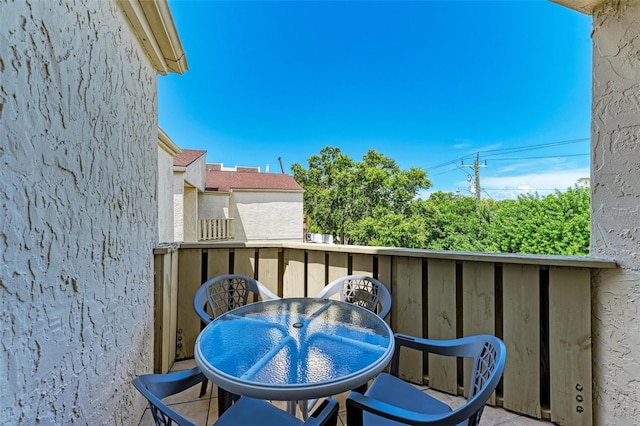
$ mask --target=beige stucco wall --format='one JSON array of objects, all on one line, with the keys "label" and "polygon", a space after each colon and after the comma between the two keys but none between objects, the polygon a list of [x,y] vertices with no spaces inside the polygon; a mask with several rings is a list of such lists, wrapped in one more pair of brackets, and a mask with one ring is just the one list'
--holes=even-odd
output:
[{"label": "beige stucco wall", "polygon": [[235,189],[231,194],[229,214],[233,219],[234,239],[241,241],[263,241],[267,240],[290,241],[302,242],[303,238],[303,192],[296,192],[239,191]]},{"label": "beige stucco wall", "polygon": [[229,206],[230,194],[225,192],[222,193],[211,191],[199,194],[198,209],[198,219],[214,219],[229,218]]},{"label": "beige stucco wall", "polygon": [[174,210],[173,187],[173,155],[160,147],[158,147],[158,233],[160,242],[174,242]]},{"label": "beige stucco wall", "polygon": [[206,157],[202,156],[186,167],[180,167],[174,168],[173,179],[173,221],[174,225],[173,234],[174,241],[197,241],[198,217],[198,195],[204,191],[205,183]]},{"label": "beige stucco wall", "polygon": [[205,184],[206,162],[206,156],[203,155],[188,166],[182,177],[183,181],[196,188],[200,191],[204,191]]},{"label": "beige stucco wall", "polygon": [[619,270],[602,270],[593,281],[593,341],[595,425],[637,425],[640,418],[640,133],[640,0],[607,3],[593,14],[593,77],[592,152],[592,222],[591,251],[593,256],[603,256],[615,259],[620,265]]},{"label": "beige stucco wall", "polygon": [[115,1],[0,1],[0,318],[0,417],[3,423],[31,425],[106,424],[136,424],[146,403],[130,384],[134,375],[151,371],[153,364],[153,249],[158,238],[156,189],[157,139],[156,75]]},{"label": "beige stucco wall", "polygon": [[183,219],[183,241],[194,242],[198,240],[197,236],[198,222],[198,191],[196,188],[189,186],[185,186],[183,199],[184,201],[183,210],[184,214]]},{"label": "beige stucco wall", "polygon": [[184,241],[184,196],[181,192],[181,194],[174,194],[173,199],[173,208],[174,228],[173,241],[178,242]]}]

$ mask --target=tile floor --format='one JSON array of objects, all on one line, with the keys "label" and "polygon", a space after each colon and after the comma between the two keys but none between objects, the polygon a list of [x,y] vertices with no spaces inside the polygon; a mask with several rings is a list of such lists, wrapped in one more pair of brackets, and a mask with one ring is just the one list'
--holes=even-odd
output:
[{"label": "tile floor", "polygon": [[[210,384],[205,396],[199,398],[200,385],[195,386],[180,394],[167,398],[167,402],[175,407],[174,408],[199,425],[212,425],[217,417],[217,390]],[[480,424],[484,426],[509,426],[513,425],[528,426],[535,426],[552,425],[552,423],[530,418],[502,409],[486,406]],[[464,403],[465,399],[434,391],[425,387],[424,391],[437,398],[454,408]],[[333,397],[339,402],[341,408],[338,424],[342,426],[346,425],[345,400],[347,393]],[[195,361],[187,360],[174,363],[172,371],[178,371],[195,367]],[[143,426],[153,426],[154,422],[148,407],[138,425]],[[284,409],[284,403],[275,402]]]}]

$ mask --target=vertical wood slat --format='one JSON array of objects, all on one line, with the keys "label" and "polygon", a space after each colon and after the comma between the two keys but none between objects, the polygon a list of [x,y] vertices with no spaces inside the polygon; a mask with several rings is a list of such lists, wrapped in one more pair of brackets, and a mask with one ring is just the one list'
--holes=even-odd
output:
[{"label": "vertical wood slat", "polygon": [[329,252],[329,261],[327,283],[331,282],[343,276],[347,275],[348,269],[348,254],[345,252]]},{"label": "vertical wood slat", "polygon": [[392,277],[391,273],[392,269],[391,265],[392,263],[392,256],[378,256],[378,274],[377,279],[384,283],[388,290],[391,292],[391,287]]},{"label": "vertical wood slat", "polygon": [[535,265],[504,264],[503,269],[503,338],[507,351],[507,360],[503,377],[503,407],[532,417],[541,418],[541,393],[540,380],[541,368],[540,337],[540,267]]},{"label": "vertical wood slat", "polygon": [[[422,315],[423,311],[422,294],[422,258],[396,257],[395,264],[392,268],[393,275],[392,280],[392,288],[396,309],[392,329],[396,332],[414,336],[423,336]],[[401,351],[400,368],[400,377],[414,383],[423,383],[423,356],[421,352],[413,351]]]},{"label": "vertical wood slat", "polygon": [[209,249],[207,253],[207,273],[206,280],[207,280],[220,275],[224,275],[229,273],[229,257],[230,249]]},{"label": "vertical wood slat", "polygon": [[[256,278],[256,262],[255,258],[256,254],[256,249],[234,249],[234,263],[233,268],[235,274],[243,275],[252,278]],[[258,301],[259,297],[255,294],[251,294],[248,299],[247,303]]]},{"label": "vertical wood slat", "polygon": [[384,284],[391,294],[392,303],[391,305],[392,309],[385,319],[385,320],[391,326],[392,321],[396,314],[394,314],[394,309],[396,309],[396,303],[394,300],[394,296],[392,292],[392,256],[378,256],[378,275],[376,278]]},{"label": "vertical wood slat", "polygon": [[307,257],[307,282],[306,295],[309,297],[313,297],[322,290],[327,283],[325,281],[325,252],[313,250],[308,252]]},{"label": "vertical wood slat", "polygon": [[590,270],[564,267],[549,267],[549,353],[551,384],[551,421],[561,425],[588,425],[592,424],[591,315]]},{"label": "vertical wood slat", "polygon": [[[456,262],[451,260],[428,259],[428,285],[427,289],[428,305],[428,338],[433,339],[456,339],[457,321],[456,296]],[[453,394],[457,394],[457,359],[453,357],[447,357],[430,354],[428,357],[429,387]]]},{"label": "vertical wood slat", "polygon": [[304,297],[305,277],[304,250],[284,249],[283,293],[283,297]]},{"label": "vertical wood slat", "polygon": [[169,340],[168,341],[169,345],[168,349],[170,362],[169,365],[172,366],[173,362],[176,358],[177,342],[177,322],[178,308],[179,286],[179,250],[173,250],[171,258],[171,287],[170,320]]},{"label": "vertical wood slat", "polygon": [[247,276],[255,279],[255,249],[234,249],[234,261],[233,270],[234,274],[238,274]]},{"label": "vertical wood slat", "polygon": [[[462,288],[463,308],[463,336],[482,334],[488,334],[495,335],[495,272],[493,263],[487,263],[467,261],[463,263],[463,270],[462,274],[463,280]],[[472,365],[472,359],[464,359],[464,396],[469,394]],[[495,392],[487,402],[491,405],[495,405]]]},{"label": "vertical wood slat", "polygon": [[278,295],[278,283],[279,279],[278,260],[278,256],[279,250],[276,248],[268,248],[266,249],[259,249],[258,254],[258,281],[259,281],[275,294]]},{"label": "vertical wood slat", "polygon": [[360,275],[373,276],[373,256],[365,254],[352,254],[352,275]]},{"label": "vertical wood slat", "polygon": [[[172,282],[173,273],[172,268],[174,262],[172,261],[173,253],[177,259],[177,252],[170,249],[162,253],[156,253],[154,256],[154,266],[155,270],[154,281],[154,372],[163,374],[169,371],[175,358],[175,323],[171,321],[175,319],[175,314],[172,316],[172,307],[175,307],[176,302],[171,300],[174,293],[171,286],[177,284],[177,280]],[[173,329],[173,335],[170,333]]]},{"label": "vertical wood slat", "polygon": [[201,284],[201,275],[202,253],[201,249],[181,249],[179,256],[179,264],[178,281],[179,285],[177,313],[177,333],[178,347],[176,351],[176,359],[182,359],[191,358],[194,354],[194,347],[195,341],[200,331],[200,319],[193,308],[193,301],[195,293]]}]

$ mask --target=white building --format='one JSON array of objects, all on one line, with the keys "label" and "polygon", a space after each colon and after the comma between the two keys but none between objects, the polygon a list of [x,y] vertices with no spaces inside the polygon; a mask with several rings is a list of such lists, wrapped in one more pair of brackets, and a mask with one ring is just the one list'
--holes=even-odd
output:
[{"label": "white building", "polygon": [[220,164],[207,164],[206,169],[206,190],[200,197],[198,215],[201,220],[214,219],[230,219],[231,238],[237,241],[303,241],[303,188],[289,175],[278,173],[260,173],[259,168],[237,167],[231,169],[225,168]]},{"label": "white building", "polygon": [[206,151],[184,149],[173,156],[173,242],[215,241],[229,240],[240,241],[303,241],[303,188],[289,175],[278,173],[262,173],[258,167],[225,167],[221,164],[206,164]]}]

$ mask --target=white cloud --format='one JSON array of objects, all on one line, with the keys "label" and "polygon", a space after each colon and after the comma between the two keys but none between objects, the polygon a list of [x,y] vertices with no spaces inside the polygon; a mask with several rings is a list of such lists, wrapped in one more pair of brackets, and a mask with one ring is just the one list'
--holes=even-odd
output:
[{"label": "white cloud", "polygon": [[537,193],[542,196],[553,193],[557,190],[564,191],[568,188],[573,187],[581,178],[589,178],[590,174],[589,168],[578,168],[576,169],[564,170],[499,177],[487,177],[482,179],[481,184],[482,187],[493,199],[517,198],[518,195],[529,193]]}]

